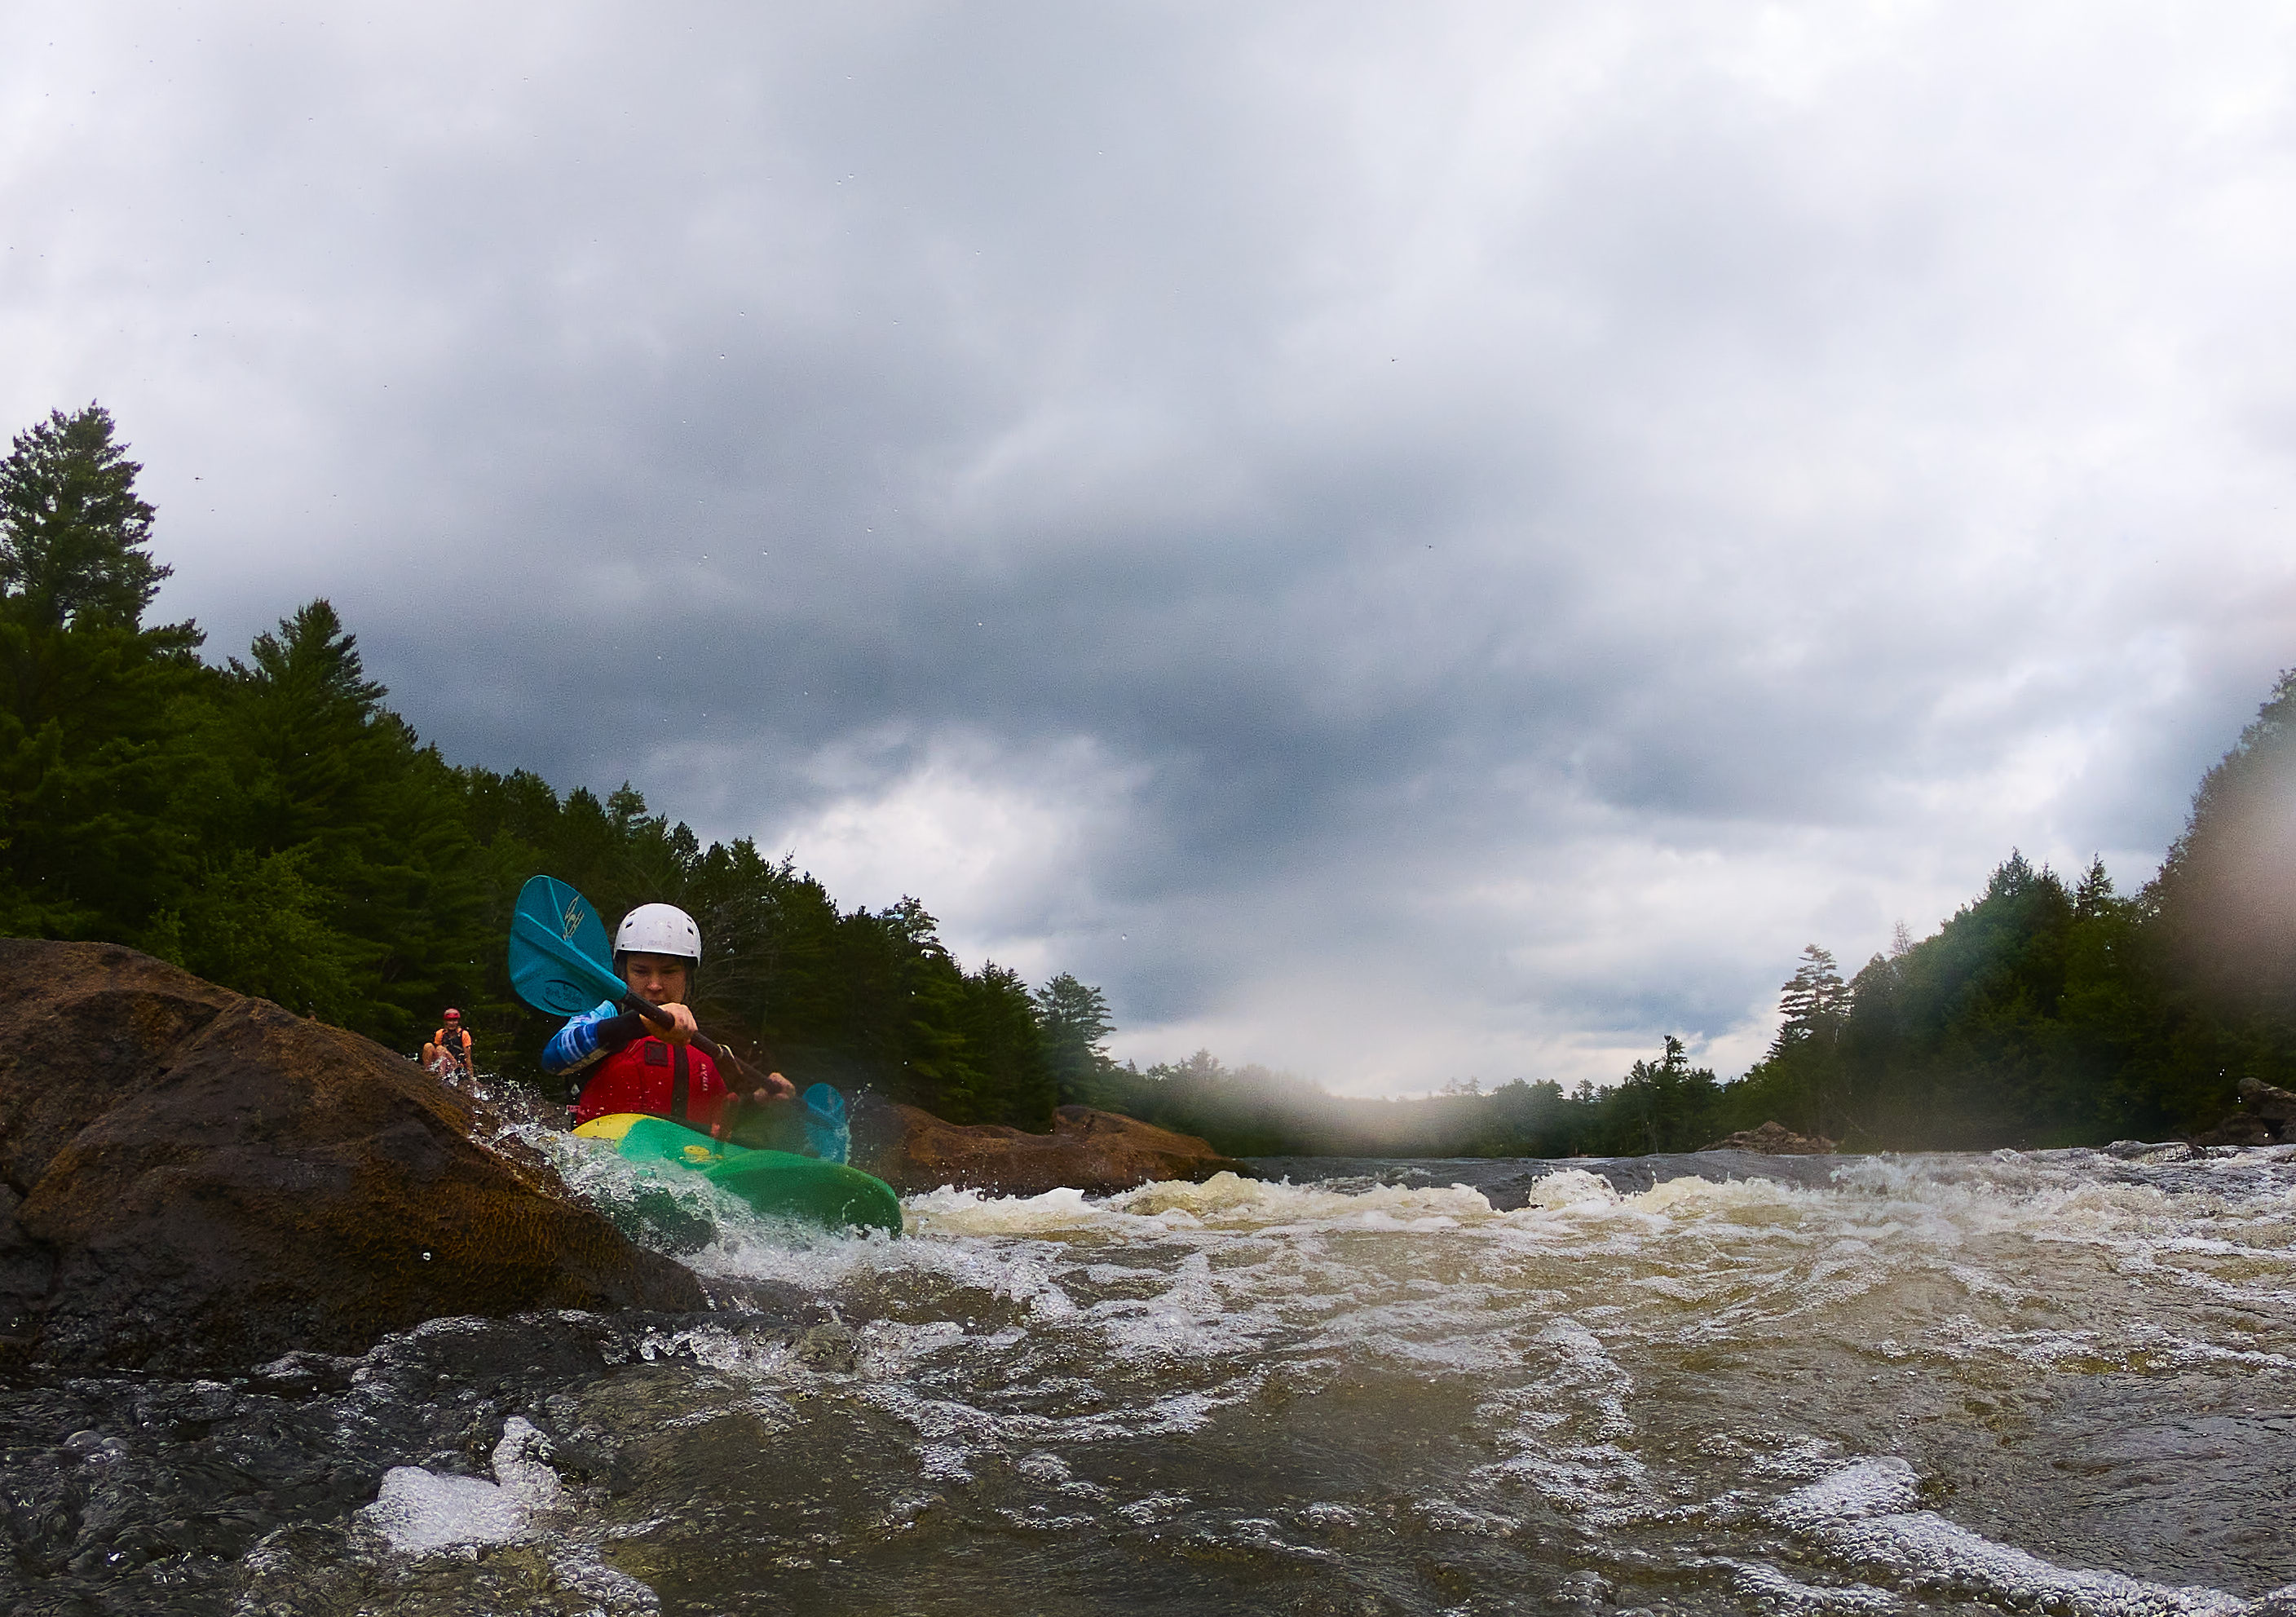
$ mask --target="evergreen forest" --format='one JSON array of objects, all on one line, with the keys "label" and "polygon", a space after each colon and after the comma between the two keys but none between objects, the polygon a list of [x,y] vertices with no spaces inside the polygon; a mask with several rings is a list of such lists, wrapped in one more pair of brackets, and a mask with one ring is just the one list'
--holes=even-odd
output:
[{"label": "evergreen forest", "polygon": [[627,785],[608,796],[441,758],[367,678],[352,632],[324,598],[298,607],[238,655],[209,661],[197,625],[144,621],[168,569],[151,554],[154,518],[109,413],[93,404],[19,432],[0,468],[0,935],[115,940],[411,1053],[451,1003],[469,1016],[488,1070],[539,1086],[534,1056],[554,1024],[516,1003],[504,965],[510,907],[527,876],[546,871],[579,887],[610,921],[637,902],[666,899],[694,914],[709,943],[694,1007],[712,1034],[791,1075],[920,1104],[951,1120],[1046,1129],[1054,1104],[1082,1101],[1202,1135],[1229,1154],[1572,1155],[1689,1150],[1769,1119],[1857,1150],[2051,1145],[2191,1133],[2223,1116],[2243,1076],[2296,1085],[2296,675],[2284,676],[2234,747],[2201,783],[2187,824],[2152,882],[2122,896],[2099,862],[2071,881],[2012,852],[1977,896],[1926,940],[1906,938],[1848,975],[1814,943],[1784,987],[1776,1040],[1746,1076],[1724,1083],[1672,1038],[1608,1088],[1522,1079],[1409,1101],[1355,1101],[1262,1068],[1227,1069],[1208,1053],[1142,1070],[1110,1060],[1104,997],[1065,973],[1033,989],[1007,968],[955,961],[920,900],[843,911],[816,879],[745,840],[708,845]]}]

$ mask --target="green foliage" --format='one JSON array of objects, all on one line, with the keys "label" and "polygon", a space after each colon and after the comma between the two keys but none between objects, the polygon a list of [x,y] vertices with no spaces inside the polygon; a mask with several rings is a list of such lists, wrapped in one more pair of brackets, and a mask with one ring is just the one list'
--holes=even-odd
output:
[{"label": "green foliage", "polygon": [[186,724],[209,677],[192,654],[201,637],[189,624],[144,629],[140,617],[164,571],[144,554],[152,512],[132,491],[135,467],[112,440],[111,418],[95,406],[20,433],[0,469],[0,929],[62,935],[100,927],[137,940],[193,879],[194,841],[171,804],[191,767]]},{"label": "green foliage", "polygon": [[1846,1130],[1849,1086],[1841,1040],[1850,1005],[1850,990],[1841,979],[1833,955],[1816,944],[1806,947],[1800,966],[1780,992],[1782,1024],[1763,1060],[1732,1088],[1729,1111],[1734,1119],[1756,1110],[1764,1114],[1754,1124],[1772,1119],[1805,1136],[1839,1138]]},{"label": "green foliage", "polygon": [[146,947],[201,975],[324,1021],[344,1025],[362,1019],[356,971],[359,957],[354,946],[327,923],[328,893],[308,874],[308,850],[291,848],[264,857],[244,848],[206,867],[178,910],[165,912],[155,924]]},{"label": "green foliage", "polygon": [[[2243,1075],[2284,1087],[2296,1081],[2296,670],[2284,671],[2254,720],[2199,786],[2185,827],[2140,899],[2169,1046],[2177,1054],[2152,1064],[2169,1070],[2214,1067],[2225,1093]],[[2159,1090],[2169,1074],[2159,1072],[2152,1086]]]},{"label": "green foliage", "polygon": [[1669,1034],[1660,1060],[1634,1062],[1621,1086],[1623,1136],[1611,1140],[1619,1154],[1695,1150],[1710,1141],[1718,1082],[1711,1070],[1690,1067],[1683,1043]]},{"label": "green foliage", "polygon": [[13,439],[10,456],[0,463],[0,587],[23,621],[40,628],[62,628],[86,620],[135,626],[170,570],[153,563],[146,552],[154,513],[133,490],[139,465],[126,459],[126,446],[112,442],[113,423],[108,413],[94,404],[69,415],[61,411]]},{"label": "green foliage", "polygon": [[1097,1105],[1109,1104],[1113,1070],[1104,1042],[1114,1028],[1105,999],[1098,989],[1084,984],[1070,973],[1062,973],[1050,979],[1036,994],[1034,1010],[1042,1036],[1042,1057],[1051,1072],[1060,1102]]},{"label": "green foliage", "polygon": [[973,1071],[979,1075],[969,1098],[971,1111],[984,1121],[1020,1121],[1035,1130],[1048,1128],[1059,1096],[1058,1077],[1049,1058],[1046,1034],[1027,984],[1016,973],[991,963],[962,978],[960,1027]]}]

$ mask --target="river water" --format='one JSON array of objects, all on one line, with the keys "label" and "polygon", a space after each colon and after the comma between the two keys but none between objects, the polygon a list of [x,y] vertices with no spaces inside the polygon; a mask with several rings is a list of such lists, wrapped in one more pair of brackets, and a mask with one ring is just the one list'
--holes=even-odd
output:
[{"label": "river water", "polygon": [[547,1142],[587,1196],[709,1277],[722,1307],[706,1316],[433,1322],[353,1361],[301,1356],[229,1383],[27,1382],[0,1391],[15,1562],[0,1593],[23,1612],[792,1613],[984,1617],[1024,1613],[2296,1613],[2296,1148],[1805,1159],[1711,1156],[1591,1162],[1266,1162],[1281,1178],[1003,1201],[949,1190],[909,1200],[906,1239],[807,1239],[655,1183],[562,1138]]}]

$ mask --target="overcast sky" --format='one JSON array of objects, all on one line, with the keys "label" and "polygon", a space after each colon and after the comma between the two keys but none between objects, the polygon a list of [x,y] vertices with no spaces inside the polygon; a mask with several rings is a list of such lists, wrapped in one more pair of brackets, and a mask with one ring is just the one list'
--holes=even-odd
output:
[{"label": "overcast sky", "polygon": [[2068,869],[2100,852],[2126,891],[2151,874],[2197,783],[2296,655],[2296,12],[2284,4],[104,4],[0,12],[0,428],[101,399],[145,467],[169,617],[195,616],[218,659],[312,595],[333,600],[399,710],[452,759],[606,790],[627,779],[701,833],[789,851],[847,905],[922,897],[961,957],[1102,984],[1128,1056],[1266,1062],[1360,1094],[1525,1077],[1610,1081],[1671,1031],[1730,1076],[1760,1054],[1799,949],[1818,941],[1851,964],[1947,917],[2013,847]]}]

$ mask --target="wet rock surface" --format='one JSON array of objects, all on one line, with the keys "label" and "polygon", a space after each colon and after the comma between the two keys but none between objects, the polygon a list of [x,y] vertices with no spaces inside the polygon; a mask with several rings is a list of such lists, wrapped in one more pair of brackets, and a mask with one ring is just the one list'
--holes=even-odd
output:
[{"label": "wet rock surface", "polygon": [[1102,1195],[1166,1180],[1200,1182],[1223,1170],[1250,1176],[1246,1164],[1218,1154],[1203,1140],[1111,1112],[1075,1104],[1057,1109],[1054,1132],[1038,1136],[1001,1125],[955,1126],[913,1106],[864,1096],[854,1106],[852,1161],[905,1194],[953,1186],[1009,1195],[1035,1195],[1064,1186]]},{"label": "wet rock surface", "polygon": [[168,1055],[242,997],[136,951],[100,944],[0,940],[0,1177],[21,1192],[37,1182],[71,1138],[127,1096],[149,1086]]},{"label": "wet rock surface", "polygon": [[541,1309],[700,1308],[701,1283],[669,1259],[641,1250],[571,1196],[539,1157],[500,1136],[477,1103],[371,1041],[217,988],[150,957],[114,946],[0,940],[0,1364],[186,1372],[241,1367],[291,1350],[350,1353],[427,1318]]}]

